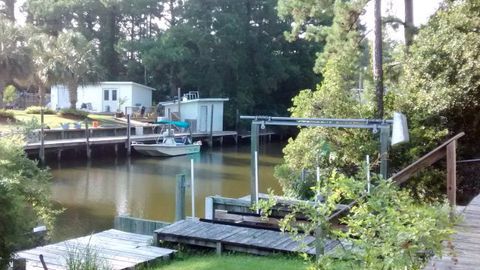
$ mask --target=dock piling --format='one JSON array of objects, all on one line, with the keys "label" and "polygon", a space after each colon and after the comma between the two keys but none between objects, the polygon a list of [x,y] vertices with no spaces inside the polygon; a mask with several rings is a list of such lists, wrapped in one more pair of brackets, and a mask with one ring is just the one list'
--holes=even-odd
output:
[{"label": "dock piling", "polygon": [[86,119],[85,123],[85,127],[86,141],[86,151],[87,159],[90,159],[91,157],[90,140],[90,134],[88,125],[88,121]]},{"label": "dock piling", "polygon": [[45,162],[45,147],[44,142],[45,138],[44,127],[44,116],[43,105],[42,103],[41,110],[41,116],[40,139],[40,148],[39,152],[40,160],[42,164]]},{"label": "dock piling", "polygon": [[130,114],[127,114],[127,146],[126,144],[127,152],[127,156],[130,156],[131,154],[131,118]]},{"label": "dock piling", "polygon": [[185,174],[177,174],[176,177],[176,188],[175,195],[176,193],[175,200],[175,220],[178,221],[184,219],[185,219]]}]

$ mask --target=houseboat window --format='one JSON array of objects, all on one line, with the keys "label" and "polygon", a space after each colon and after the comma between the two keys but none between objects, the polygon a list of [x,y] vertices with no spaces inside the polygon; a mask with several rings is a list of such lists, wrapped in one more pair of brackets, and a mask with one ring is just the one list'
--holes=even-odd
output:
[{"label": "houseboat window", "polygon": [[109,100],[109,90],[107,89],[105,90],[104,91],[104,100],[107,101]]},{"label": "houseboat window", "polygon": [[117,90],[112,90],[112,101],[116,101],[117,99]]}]

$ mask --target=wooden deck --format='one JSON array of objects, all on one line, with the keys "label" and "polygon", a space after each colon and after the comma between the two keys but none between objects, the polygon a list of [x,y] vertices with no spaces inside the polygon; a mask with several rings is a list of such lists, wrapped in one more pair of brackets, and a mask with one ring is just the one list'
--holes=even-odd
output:
[{"label": "wooden deck", "polygon": [[[85,146],[87,142],[85,138],[74,138],[72,139],[46,140],[45,139],[44,144],[45,149],[74,147],[81,146]],[[124,135],[122,136],[89,137],[89,145],[101,145],[124,144],[127,142],[128,137]],[[160,137],[159,134],[148,134],[144,135],[131,135],[131,141],[143,142],[150,141],[154,141]],[[220,132],[214,132],[212,135],[213,138],[231,136],[235,137],[238,135],[236,131],[222,131]],[[40,148],[40,142],[35,142],[33,143],[27,143],[24,148],[27,150],[36,150]],[[199,139],[208,138],[210,134],[204,133],[193,133],[192,136],[195,139]],[[179,133],[174,135],[177,137],[181,137],[189,135],[189,133]]]},{"label": "wooden deck", "polygon": [[442,258],[434,257],[424,269],[427,270],[461,270],[480,269],[480,195],[472,200],[469,205],[465,207],[462,213],[463,215],[463,221],[455,227],[456,233],[453,235],[451,245],[447,242]]},{"label": "wooden deck", "polygon": [[132,269],[157,260],[169,258],[176,251],[152,246],[152,237],[148,236],[124,232],[112,229],[91,235],[58,243],[23,251],[17,253],[17,258],[22,258],[26,259],[26,269],[36,270],[43,269],[38,255],[43,255],[46,264],[49,270],[66,269],[66,259],[68,255],[75,251],[80,251],[88,246],[96,251],[97,256],[110,266],[113,269]]},{"label": "wooden deck", "polygon": [[[243,252],[261,255],[265,255],[278,252],[305,252],[312,255],[315,254],[315,247],[313,247],[315,239],[313,236],[307,236],[301,241],[294,240],[289,234],[276,231],[214,223],[195,220],[182,220],[173,224],[155,231],[156,242],[162,241],[186,244],[205,247],[216,248],[218,253],[222,250],[227,250]],[[328,241],[325,247],[326,251],[333,249],[337,245],[337,241]]]}]

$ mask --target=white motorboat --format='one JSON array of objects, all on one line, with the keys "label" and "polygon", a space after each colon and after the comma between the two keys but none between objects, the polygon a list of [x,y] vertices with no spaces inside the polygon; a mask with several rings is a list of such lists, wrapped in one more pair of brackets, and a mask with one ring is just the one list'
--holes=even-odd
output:
[{"label": "white motorboat", "polygon": [[[132,142],[132,147],[138,152],[145,155],[152,156],[175,156],[193,154],[200,152],[201,145],[201,141],[199,141],[192,143],[191,137],[175,138],[172,130],[168,128],[168,131],[163,132],[163,135],[157,139],[157,142],[153,144],[147,144],[139,142]],[[184,128],[188,128],[189,126],[187,122],[162,121],[162,125],[163,124],[175,125]]]}]

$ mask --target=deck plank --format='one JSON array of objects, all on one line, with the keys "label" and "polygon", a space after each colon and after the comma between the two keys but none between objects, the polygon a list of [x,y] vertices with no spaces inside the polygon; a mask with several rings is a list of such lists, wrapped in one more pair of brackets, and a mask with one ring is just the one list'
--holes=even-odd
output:
[{"label": "deck plank", "polygon": [[427,265],[424,269],[427,270],[452,270],[475,269],[480,269],[480,195],[478,195],[462,210],[463,221],[455,227],[456,232],[452,237],[451,247],[453,245],[453,251],[451,248],[445,247],[442,257],[435,256]]},{"label": "deck plank", "polygon": [[[306,250],[311,254],[315,254],[315,248],[311,247],[314,237],[310,236],[306,236],[302,243],[291,238],[291,236],[282,232],[246,227],[198,221],[196,220],[183,220],[160,229],[156,230],[155,233],[159,240],[209,247],[215,247],[215,243],[220,243],[228,250],[240,250],[251,253],[258,254],[264,254],[278,252],[297,252],[305,245],[309,246]],[[335,245],[333,241],[327,241],[327,249],[332,249]]]},{"label": "deck plank", "polygon": [[28,250],[20,251],[15,255],[19,258],[25,258],[27,261],[27,269],[30,270],[41,268],[41,264],[39,258],[40,253],[43,257],[49,269],[58,270],[66,269],[66,259],[73,250],[81,250],[87,247],[87,246],[94,250],[99,258],[113,269],[132,269],[143,264],[163,258],[168,258],[176,251],[169,249],[150,246],[152,242],[152,237],[138,234],[124,232],[112,229],[88,236],[81,237],[49,245],[43,246]]}]

